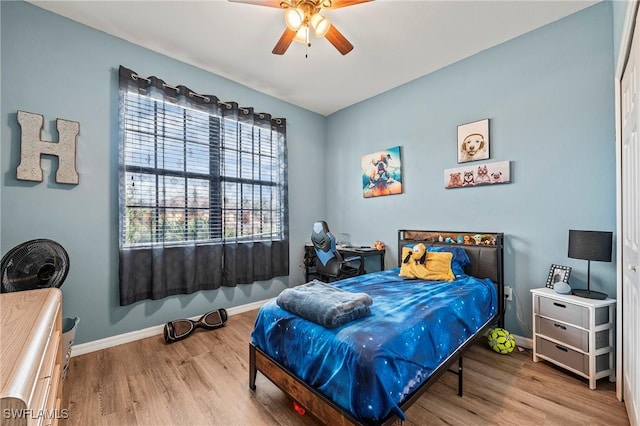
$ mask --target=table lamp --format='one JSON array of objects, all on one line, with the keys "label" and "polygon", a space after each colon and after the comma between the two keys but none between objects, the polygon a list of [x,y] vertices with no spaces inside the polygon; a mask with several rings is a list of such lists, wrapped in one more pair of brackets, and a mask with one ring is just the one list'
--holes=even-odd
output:
[{"label": "table lamp", "polygon": [[590,261],[603,261],[610,262],[612,250],[612,232],[573,230],[569,230],[568,258],[583,259],[588,261],[587,285],[587,289],[577,289],[572,290],[572,294],[580,297],[595,299],[607,299],[607,294],[590,290]]}]

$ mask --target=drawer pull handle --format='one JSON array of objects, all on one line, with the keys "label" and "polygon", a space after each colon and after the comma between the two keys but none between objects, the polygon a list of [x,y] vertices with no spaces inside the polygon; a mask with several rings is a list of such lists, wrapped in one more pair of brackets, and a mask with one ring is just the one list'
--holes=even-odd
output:
[{"label": "drawer pull handle", "polygon": [[558,307],[565,308],[566,308],[566,305],[560,303],[554,302],[553,304]]},{"label": "drawer pull handle", "polygon": [[568,349],[564,347],[559,345],[555,345],[556,348],[562,351],[567,352],[568,352]]},{"label": "drawer pull handle", "polygon": [[557,328],[563,329],[561,330],[566,330],[566,327],[562,325],[558,324],[554,324],[554,326]]}]

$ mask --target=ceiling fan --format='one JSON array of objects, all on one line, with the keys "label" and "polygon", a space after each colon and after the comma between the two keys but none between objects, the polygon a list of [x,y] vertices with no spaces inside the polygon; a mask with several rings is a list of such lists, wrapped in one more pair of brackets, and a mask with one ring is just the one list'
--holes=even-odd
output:
[{"label": "ceiling fan", "polygon": [[354,47],[333,24],[325,17],[320,14],[324,10],[330,10],[355,5],[374,0],[254,0],[228,0],[232,2],[241,3],[284,9],[286,28],[272,51],[272,54],[283,55],[294,40],[302,42],[309,46],[311,45],[309,40],[311,28],[318,39],[324,37],[343,55],[347,55]]}]

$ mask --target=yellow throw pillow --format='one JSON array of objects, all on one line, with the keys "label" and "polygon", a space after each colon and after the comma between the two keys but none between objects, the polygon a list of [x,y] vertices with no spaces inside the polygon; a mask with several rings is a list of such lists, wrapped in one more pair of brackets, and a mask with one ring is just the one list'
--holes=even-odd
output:
[{"label": "yellow throw pillow", "polygon": [[455,277],[451,268],[451,262],[454,254],[447,252],[428,252],[425,264],[421,265],[415,265],[415,275],[418,279],[437,281],[445,281],[449,282],[454,280]]},{"label": "yellow throw pillow", "polygon": [[[410,278],[416,278],[424,280],[441,281],[451,282],[455,277],[451,268],[451,262],[454,254],[447,252],[427,252],[426,260],[424,264],[415,261],[412,256],[414,250],[409,247],[402,247],[402,261],[399,276]],[[403,261],[408,258],[407,262]]]}]

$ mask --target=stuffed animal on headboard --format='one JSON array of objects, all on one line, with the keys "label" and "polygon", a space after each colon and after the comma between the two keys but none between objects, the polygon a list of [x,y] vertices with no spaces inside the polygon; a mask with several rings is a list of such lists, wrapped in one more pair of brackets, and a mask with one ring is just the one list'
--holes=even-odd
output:
[{"label": "stuffed animal on headboard", "polygon": [[424,244],[420,243],[414,246],[412,250],[408,252],[403,260],[405,264],[412,260],[416,264],[424,264],[426,260],[427,254],[426,248]]}]

